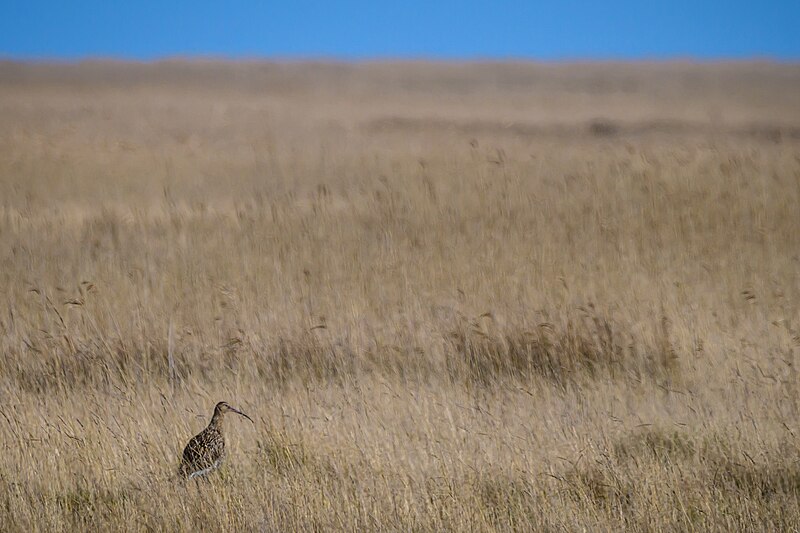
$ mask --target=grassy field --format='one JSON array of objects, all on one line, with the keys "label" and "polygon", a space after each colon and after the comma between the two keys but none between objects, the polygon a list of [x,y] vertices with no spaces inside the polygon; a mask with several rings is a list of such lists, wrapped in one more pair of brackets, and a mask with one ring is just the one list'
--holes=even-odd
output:
[{"label": "grassy field", "polygon": [[[301,530],[771,531],[800,529],[800,66],[770,64],[321,64],[164,62],[160,63],[0,64],[0,531],[179,530]],[[255,420],[227,419],[229,460],[207,483],[175,479],[183,445],[205,425],[220,399],[240,408]]]}]

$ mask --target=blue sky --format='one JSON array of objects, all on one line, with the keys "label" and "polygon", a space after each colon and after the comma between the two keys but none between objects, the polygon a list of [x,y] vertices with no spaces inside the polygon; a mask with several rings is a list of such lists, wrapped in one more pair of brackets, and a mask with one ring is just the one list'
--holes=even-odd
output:
[{"label": "blue sky", "polygon": [[638,0],[583,2],[574,0],[537,2],[401,0],[389,2],[369,1],[244,1],[234,0],[163,2],[147,1],[0,1],[0,58],[75,59],[105,57],[148,59],[177,56],[368,59],[373,58],[507,59],[520,58],[547,60],[567,59],[766,58],[800,61],[800,0],[658,1]]}]

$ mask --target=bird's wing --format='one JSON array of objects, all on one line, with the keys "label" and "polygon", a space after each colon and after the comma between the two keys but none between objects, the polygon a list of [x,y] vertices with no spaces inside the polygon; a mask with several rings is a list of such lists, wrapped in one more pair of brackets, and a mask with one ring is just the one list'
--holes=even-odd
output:
[{"label": "bird's wing", "polygon": [[192,438],[186,446],[183,452],[182,467],[183,471],[191,470],[189,471],[201,470],[214,467],[221,458],[224,452],[224,445],[220,437],[212,432],[204,431]]}]

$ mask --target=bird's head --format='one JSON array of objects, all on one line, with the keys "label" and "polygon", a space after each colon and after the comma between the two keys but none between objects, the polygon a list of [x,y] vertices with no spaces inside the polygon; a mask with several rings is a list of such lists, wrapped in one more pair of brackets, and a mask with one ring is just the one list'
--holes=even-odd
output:
[{"label": "bird's head", "polygon": [[220,418],[228,412],[232,412],[241,415],[249,420],[254,423],[254,422],[249,416],[235,408],[231,406],[226,402],[220,402],[215,406],[214,415],[215,418],[219,417]]}]

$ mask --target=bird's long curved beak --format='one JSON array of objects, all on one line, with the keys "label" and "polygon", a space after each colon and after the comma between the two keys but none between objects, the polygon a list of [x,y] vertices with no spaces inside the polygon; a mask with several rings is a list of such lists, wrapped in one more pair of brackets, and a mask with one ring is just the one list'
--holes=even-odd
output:
[{"label": "bird's long curved beak", "polygon": [[249,416],[242,412],[236,409],[231,407],[230,410],[246,418],[252,422],[253,424],[254,422]]}]

